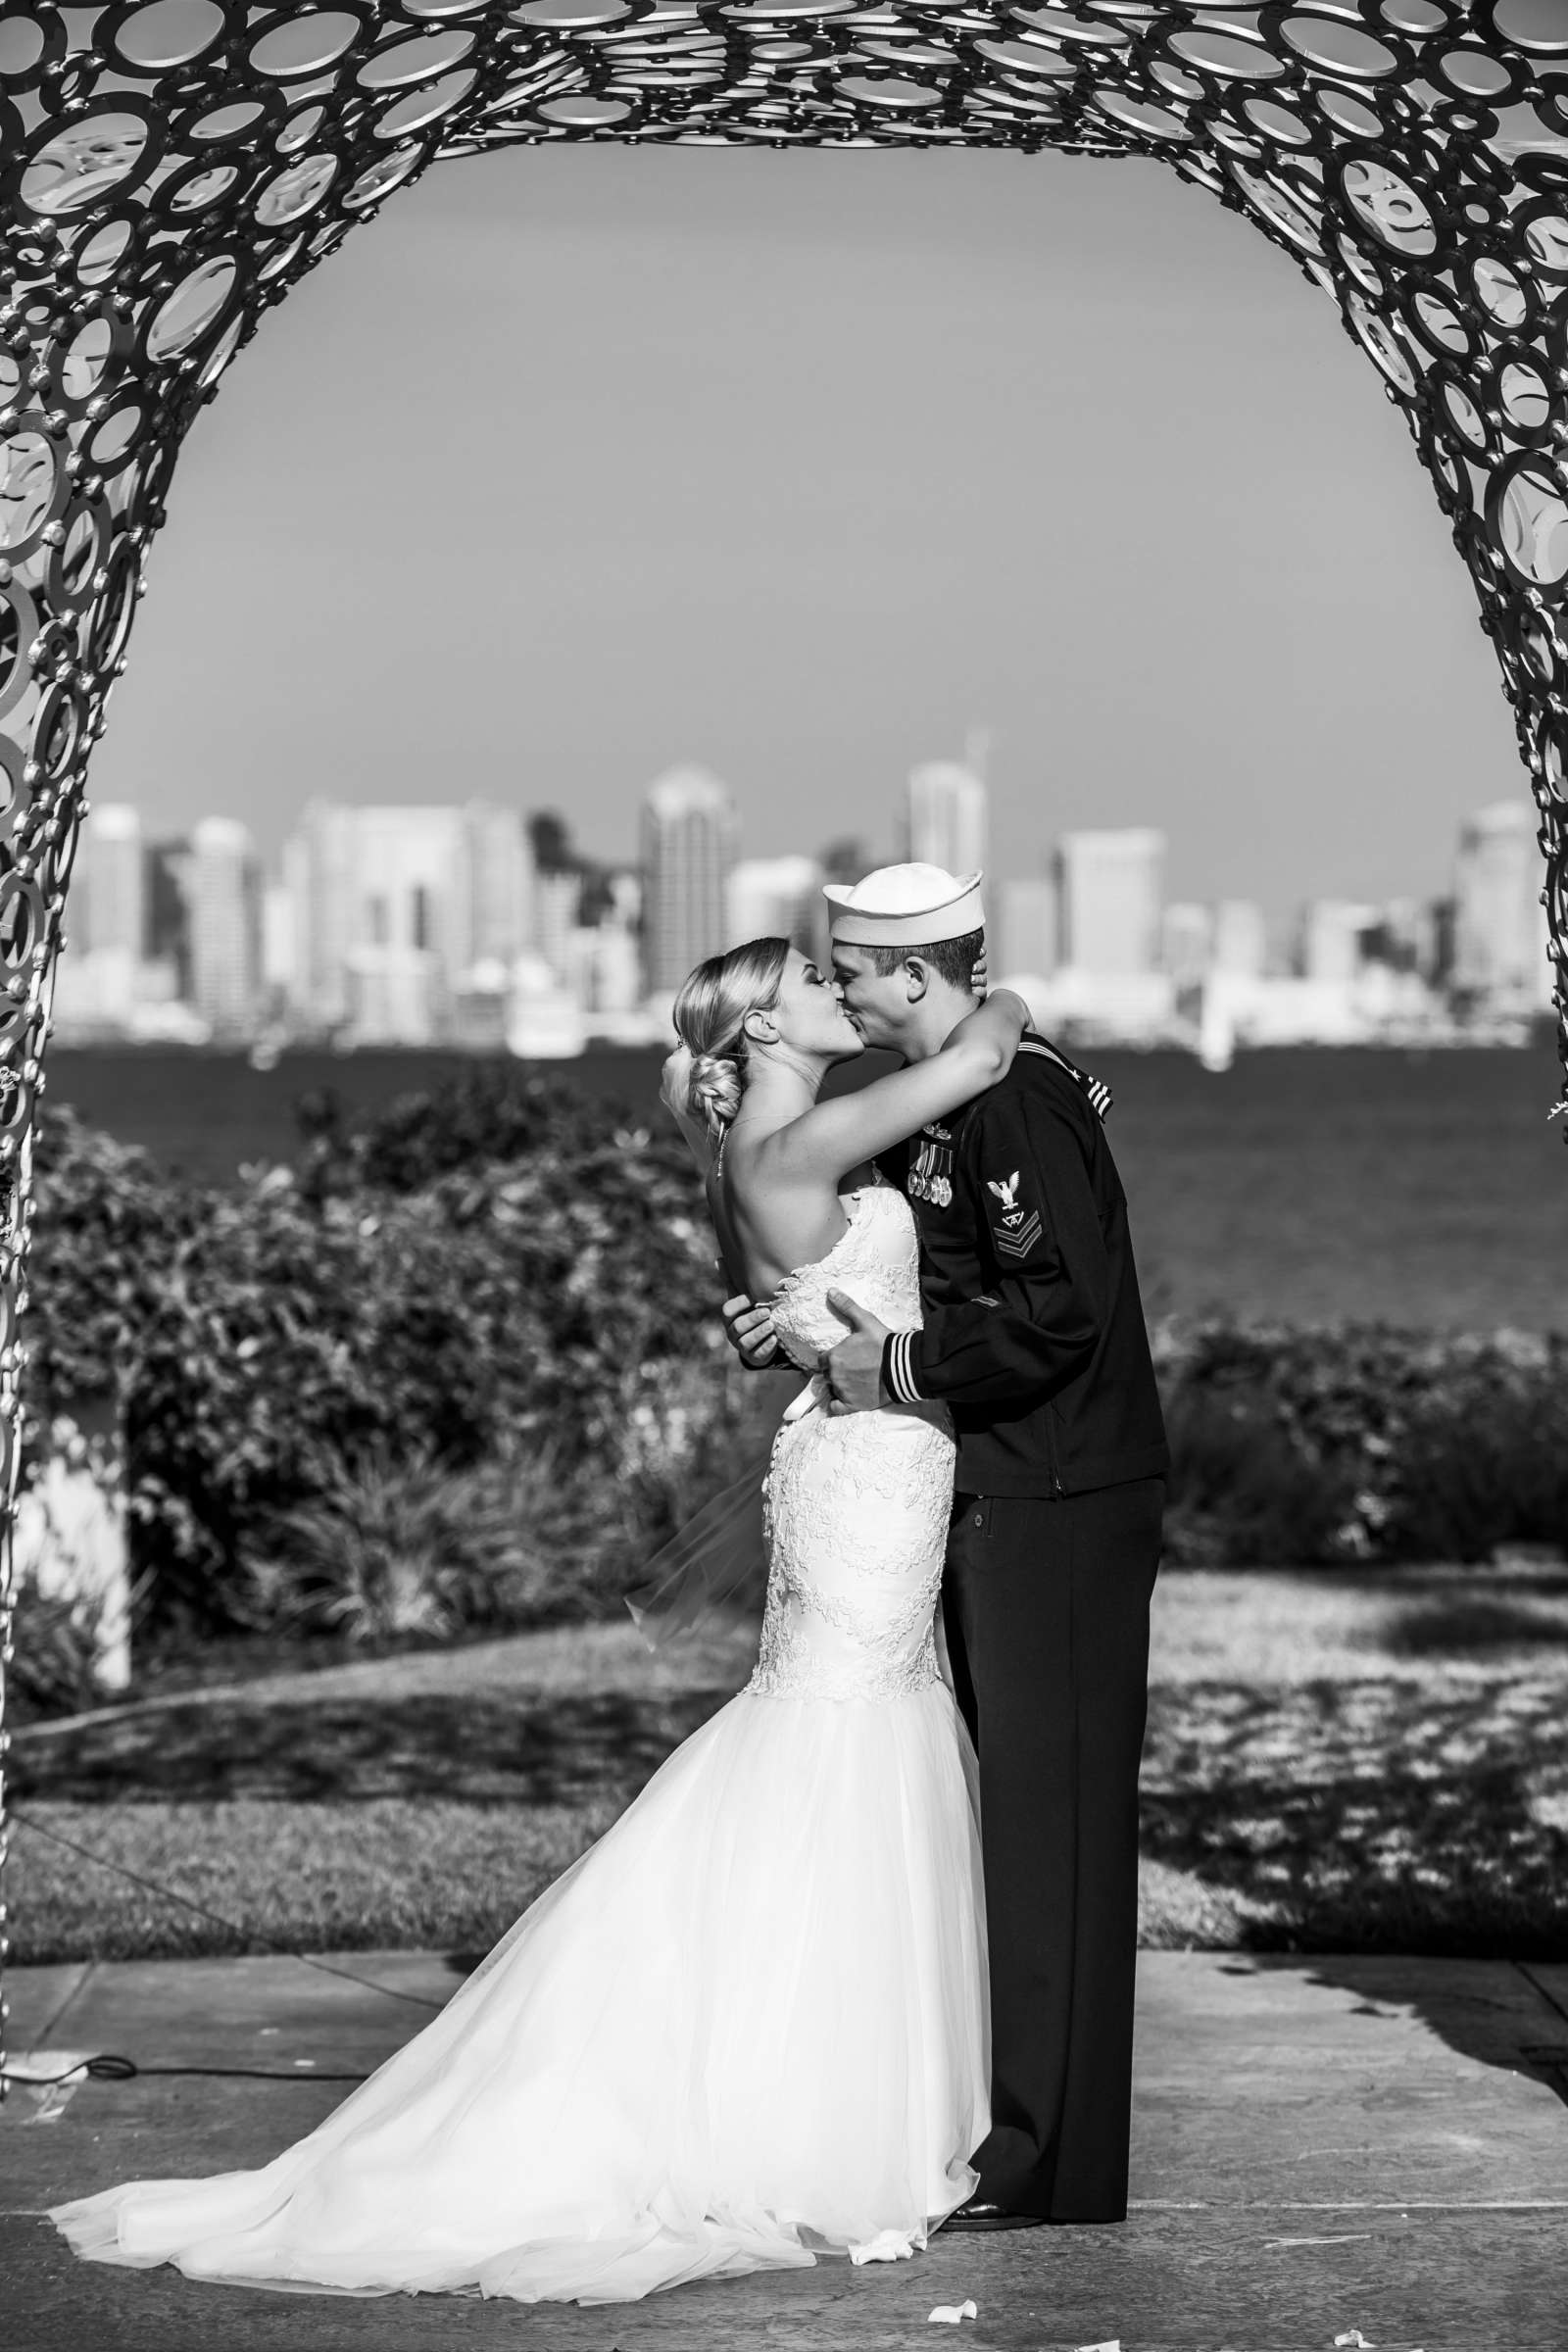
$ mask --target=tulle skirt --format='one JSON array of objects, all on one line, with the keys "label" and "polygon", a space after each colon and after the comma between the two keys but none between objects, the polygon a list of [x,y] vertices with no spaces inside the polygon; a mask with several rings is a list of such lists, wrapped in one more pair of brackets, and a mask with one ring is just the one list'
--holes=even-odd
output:
[{"label": "tulle skirt", "polygon": [[50,2217],[83,2257],[140,2267],[169,2262],[197,2279],[363,2294],[446,2290],[533,2300],[624,2301],[697,2278],[808,2264],[825,2251],[863,2261],[908,2255],[975,2185],[966,2158],[988,2130],[986,1975],[974,1757],[949,1690],[942,1684],[885,1700],[830,1700],[740,1693],[667,1760],[620,1820],[517,1921],[441,2013],[313,2132],[262,2169],[200,2180],[133,2182],[56,2208]]}]

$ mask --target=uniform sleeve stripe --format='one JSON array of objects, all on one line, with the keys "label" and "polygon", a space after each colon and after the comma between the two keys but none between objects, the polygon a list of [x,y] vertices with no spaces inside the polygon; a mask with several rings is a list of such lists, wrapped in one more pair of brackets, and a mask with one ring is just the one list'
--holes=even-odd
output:
[{"label": "uniform sleeve stripe", "polygon": [[922,1400],[914,1380],[911,1356],[914,1334],[910,1331],[892,1335],[888,1355],[889,1384],[899,1401],[911,1403]]}]

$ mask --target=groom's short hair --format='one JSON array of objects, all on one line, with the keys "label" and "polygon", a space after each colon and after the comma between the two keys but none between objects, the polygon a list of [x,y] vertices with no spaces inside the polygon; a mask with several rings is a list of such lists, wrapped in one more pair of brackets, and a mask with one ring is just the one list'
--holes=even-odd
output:
[{"label": "groom's short hair", "polygon": [[985,947],[984,929],[923,946],[877,946],[869,949],[876,976],[886,978],[910,959],[917,959],[953,987],[966,992],[970,990],[974,966]]}]

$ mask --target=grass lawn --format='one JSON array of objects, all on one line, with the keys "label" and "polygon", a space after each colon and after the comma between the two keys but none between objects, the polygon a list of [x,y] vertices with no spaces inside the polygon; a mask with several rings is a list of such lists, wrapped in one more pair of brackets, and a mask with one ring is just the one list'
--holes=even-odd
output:
[{"label": "grass lawn", "polygon": [[[221,1952],[267,1941],[307,1949],[420,1945],[476,1956],[553,1876],[601,1833],[667,1752],[745,1681],[756,1635],[737,1626],[681,1658],[651,1660],[630,1627],[604,1624],[186,1690],[66,1725],[24,1726],[13,1752],[19,1827],[10,1873],[17,1960]],[[1515,1569],[1165,1575],[1157,1592],[1144,1785],[1143,1938],[1149,1945],[1568,1956],[1568,1570],[1521,1562]],[[229,1931],[48,1843],[31,1822],[223,1915]]]}]

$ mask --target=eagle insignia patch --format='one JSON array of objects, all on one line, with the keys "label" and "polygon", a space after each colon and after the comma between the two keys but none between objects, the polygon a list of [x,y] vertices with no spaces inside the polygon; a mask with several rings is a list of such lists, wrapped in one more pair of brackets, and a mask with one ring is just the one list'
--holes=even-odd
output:
[{"label": "eagle insignia patch", "polygon": [[987,1190],[1001,1204],[1000,1222],[992,1223],[992,1237],[1000,1255],[1017,1260],[1027,1254],[1041,1237],[1042,1223],[1039,1211],[1020,1207],[1017,1197],[1021,1172],[1016,1169],[999,1180],[987,1180]]}]

